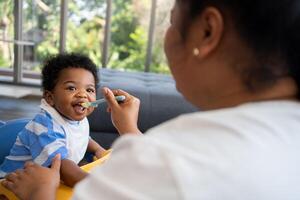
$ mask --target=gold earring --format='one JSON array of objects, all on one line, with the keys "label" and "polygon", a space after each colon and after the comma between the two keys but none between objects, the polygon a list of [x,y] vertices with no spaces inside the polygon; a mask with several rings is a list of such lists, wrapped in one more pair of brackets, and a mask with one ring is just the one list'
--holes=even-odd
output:
[{"label": "gold earring", "polygon": [[198,56],[199,54],[200,53],[198,48],[194,48],[193,50],[193,54],[194,56]]}]

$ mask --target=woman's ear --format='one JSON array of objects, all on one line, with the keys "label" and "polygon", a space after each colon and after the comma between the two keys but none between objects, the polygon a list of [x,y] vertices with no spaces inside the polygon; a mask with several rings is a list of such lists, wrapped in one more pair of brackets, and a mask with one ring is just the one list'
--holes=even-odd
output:
[{"label": "woman's ear", "polygon": [[199,52],[198,51],[198,56],[203,57],[207,56],[208,55],[217,48],[221,41],[223,35],[224,29],[224,19],[221,13],[217,8],[213,7],[206,7],[201,14],[198,19],[199,20],[197,24],[198,32],[200,31],[201,32],[198,36],[200,35],[200,40],[195,48],[197,48]]},{"label": "woman's ear", "polygon": [[54,106],[54,104],[53,95],[51,91],[48,91],[46,90],[43,95],[44,98],[49,105]]}]

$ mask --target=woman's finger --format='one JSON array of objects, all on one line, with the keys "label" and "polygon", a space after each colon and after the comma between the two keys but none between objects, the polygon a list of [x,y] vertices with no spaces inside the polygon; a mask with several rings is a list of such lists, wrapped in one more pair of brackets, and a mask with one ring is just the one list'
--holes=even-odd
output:
[{"label": "woman's finger", "polygon": [[1,182],[1,186],[2,184],[5,188],[6,186],[8,181],[5,179],[2,181]]},{"label": "woman's finger", "polygon": [[103,94],[105,97],[109,106],[109,107],[113,108],[111,107],[117,107],[119,106],[117,101],[115,100],[115,96],[114,94],[109,88],[105,87],[102,90]]},{"label": "woman's finger", "polygon": [[62,155],[58,154],[53,158],[51,168],[52,169],[56,170],[54,171],[59,171],[60,170],[61,162],[61,156]]},{"label": "woman's finger", "polygon": [[31,161],[29,161],[25,163],[24,168],[25,169],[29,167],[34,165],[35,164]]},{"label": "woman's finger", "polygon": [[4,179],[1,183],[4,187],[11,191],[13,191],[14,187],[14,186],[13,182],[5,180]]},{"label": "woman's finger", "polygon": [[6,180],[14,182],[16,179],[17,181],[18,176],[16,172],[13,172],[5,176],[5,178]]},{"label": "woman's finger", "polygon": [[[18,198],[19,199],[29,199],[27,198],[22,198],[22,195],[21,197],[20,192],[18,188],[21,188],[19,187],[18,186],[19,183],[15,184],[17,183],[9,181],[4,180],[6,181],[2,181],[2,185],[7,189],[14,193]],[[23,183],[23,186],[21,187],[26,187]]]},{"label": "woman's finger", "polygon": [[121,95],[125,96],[125,101],[124,99],[125,102],[132,98],[133,96],[126,92],[120,89],[115,90],[111,91],[113,92],[115,96],[120,96]]}]

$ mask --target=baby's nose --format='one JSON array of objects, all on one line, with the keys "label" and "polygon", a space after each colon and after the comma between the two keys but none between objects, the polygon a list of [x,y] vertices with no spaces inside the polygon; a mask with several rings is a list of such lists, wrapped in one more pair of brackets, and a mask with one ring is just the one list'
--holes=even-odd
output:
[{"label": "baby's nose", "polygon": [[76,95],[76,97],[81,98],[87,98],[87,94],[84,92],[78,92]]}]

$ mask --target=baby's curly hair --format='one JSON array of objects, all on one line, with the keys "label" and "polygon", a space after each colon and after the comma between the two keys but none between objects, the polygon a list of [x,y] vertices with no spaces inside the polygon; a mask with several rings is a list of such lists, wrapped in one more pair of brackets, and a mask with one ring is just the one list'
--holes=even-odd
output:
[{"label": "baby's curly hair", "polygon": [[94,77],[95,81],[95,86],[97,86],[99,81],[98,73],[97,68],[95,64],[91,59],[84,55],[77,53],[61,53],[63,54],[58,54],[50,57],[44,62],[44,66],[42,70],[42,87],[43,91],[52,91],[56,85],[58,80],[59,74],[63,69],[70,68],[80,68],[85,69],[92,73]]}]

